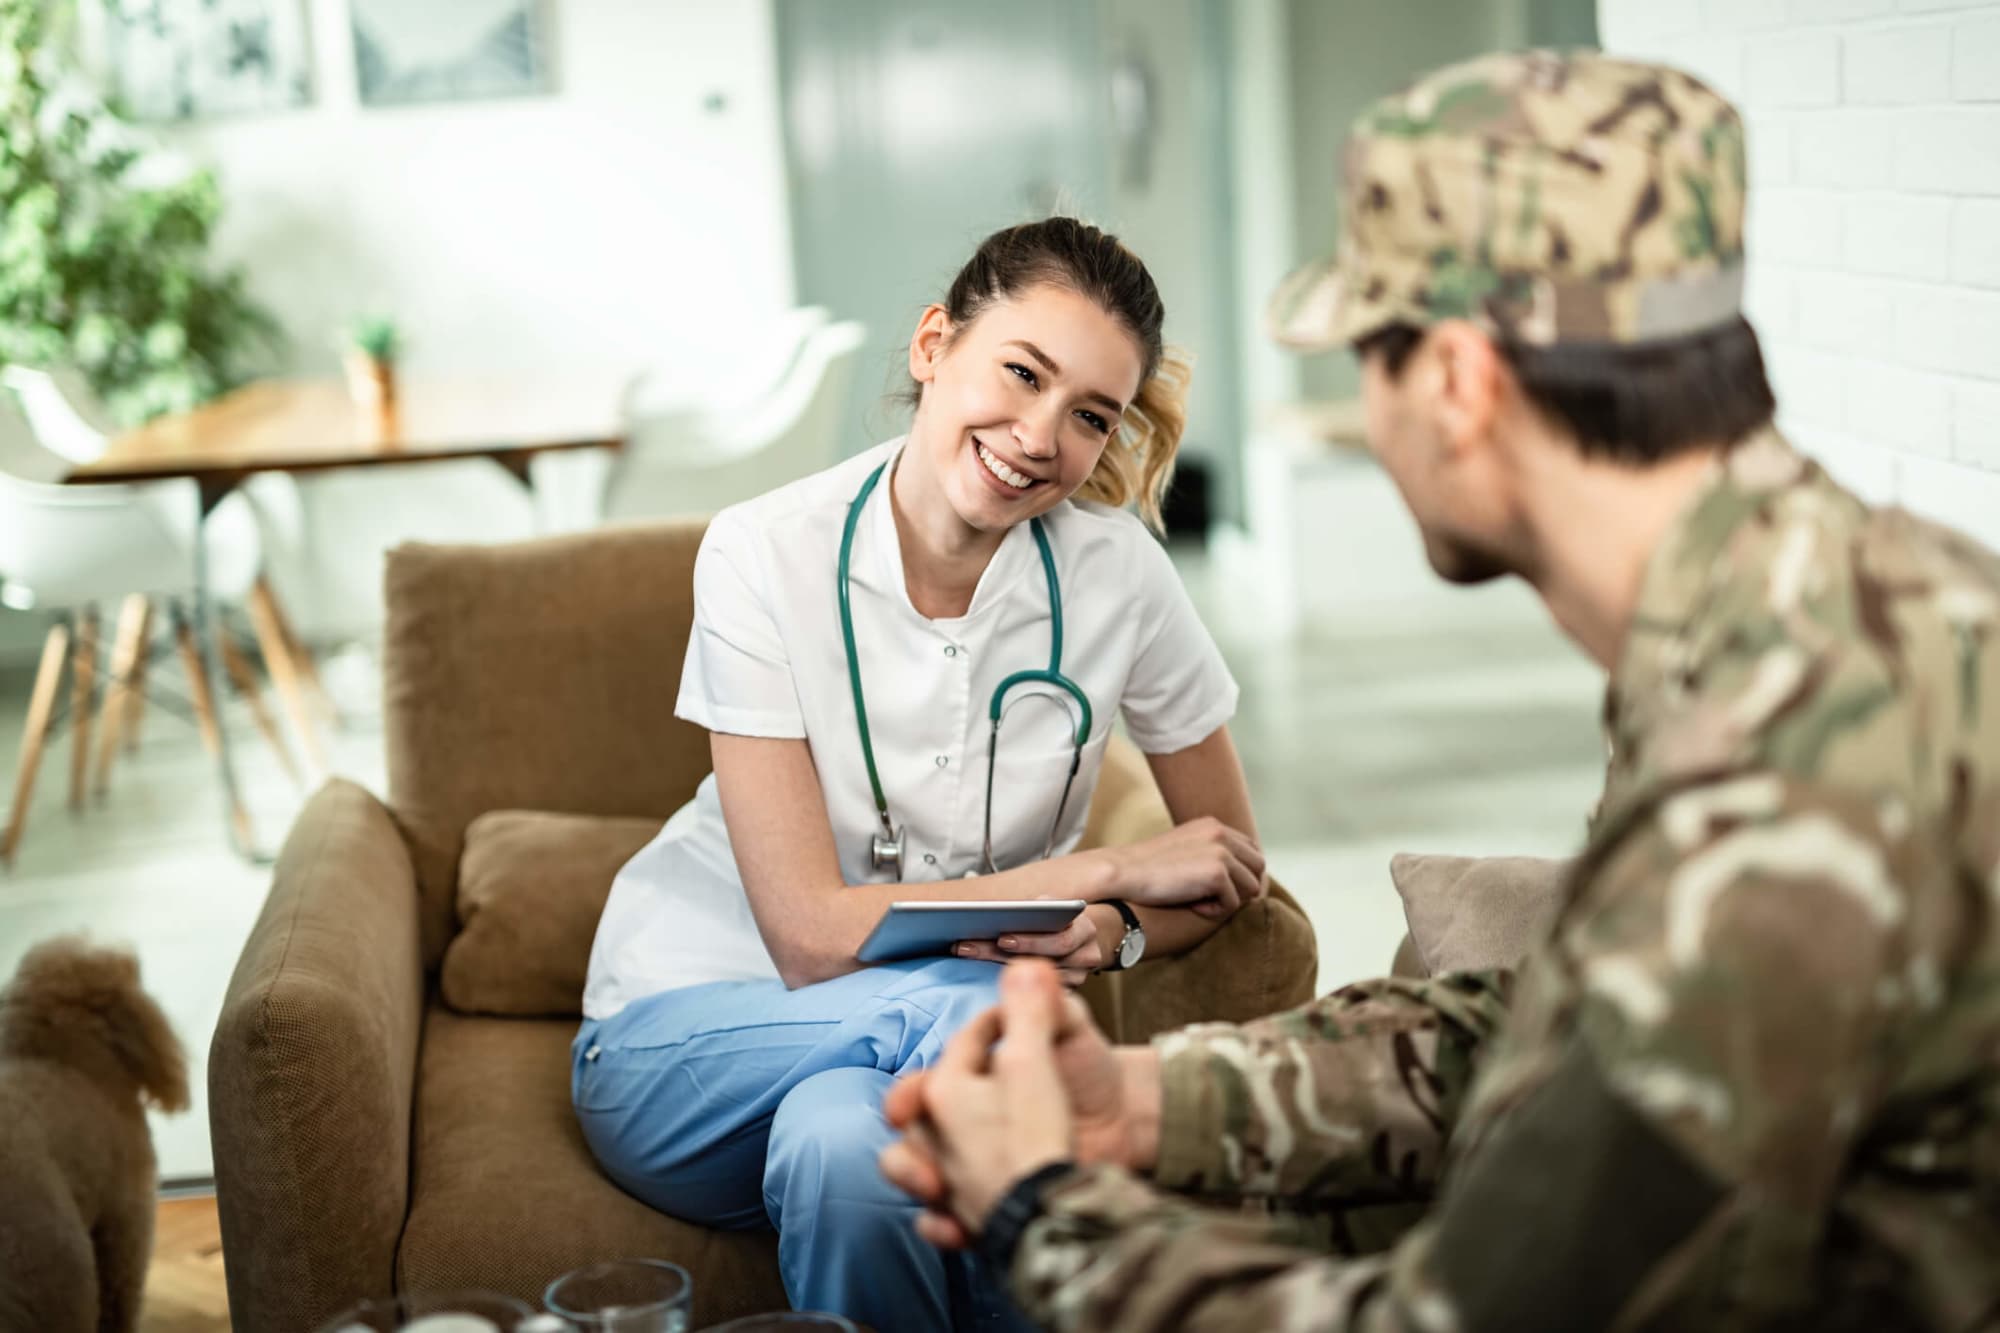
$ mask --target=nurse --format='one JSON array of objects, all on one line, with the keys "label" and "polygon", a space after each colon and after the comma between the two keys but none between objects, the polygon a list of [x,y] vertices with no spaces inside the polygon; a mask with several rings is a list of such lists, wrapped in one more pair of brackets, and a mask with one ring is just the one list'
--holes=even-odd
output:
[{"label": "nurse", "polygon": [[[1184,376],[1163,361],[1161,300],[1147,269],[1114,237],[1072,218],[1051,218],[991,235],[917,325],[907,352],[916,406],[908,435],[715,516],[696,559],[694,623],[675,712],[711,731],[714,774],[617,877],[595,939],[573,1065],[573,1096],[585,1138],[608,1176],[652,1207],[711,1228],[777,1227],[781,1270],[794,1306],[839,1312],[881,1328],[949,1328],[977,1310],[980,1286],[914,1233],[915,1206],[879,1176],[875,1159],[891,1137],[879,1104],[897,1075],[927,1065],[958,1026],[996,1000],[999,961],[1019,953],[1052,957],[1068,980],[1192,948],[1264,889],[1263,868],[1242,771],[1227,728],[1238,690],[1163,551],[1126,503],[1156,522],[1182,429]],[[1027,899],[1085,898],[1092,906],[1063,932],[958,944],[953,955],[870,967],[854,955],[891,901],[907,899]],[[1138,845],[1073,852],[1117,716],[1148,760],[1175,827]],[[990,708],[1003,681],[1033,672],[1007,689],[989,777]]]}]

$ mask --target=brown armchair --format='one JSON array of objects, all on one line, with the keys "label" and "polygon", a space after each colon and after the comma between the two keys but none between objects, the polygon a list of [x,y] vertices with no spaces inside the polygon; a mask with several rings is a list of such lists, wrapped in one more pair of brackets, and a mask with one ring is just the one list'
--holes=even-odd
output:
[{"label": "brown armchair", "polygon": [[[652,1211],[598,1173],[570,1110],[569,1059],[591,930],[619,857],[691,795],[709,767],[706,733],[671,716],[691,616],[691,572],[700,524],[622,529],[501,548],[402,548],[389,559],[384,661],[389,801],[340,780],[316,794],[287,839],[267,903],[235,970],[209,1058],[212,1135],[230,1302],[237,1329],[297,1333],[366,1295],[452,1286],[493,1288],[533,1300],[555,1274],[597,1258],[640,1254],[676,1260],[696,1276],[697,1325],[785,1303],[770,1233],[714,1232]],[[1092,981],[1089,998],[1108,1030],[1127,1042],[1191,1020],[1249,1018],[1308,998],[1316,969],[1312,931],[1291,898],[1275,889],[1192,954]],[[1164,827],[1166,815],[1137,752],[1114,746],[1093,804],[1088,840],[1125,842]],[[539,926],[510,928],[474,886],[496,873],[524,877],[550,914]],[[476,932],[484,963],[466,961]]]}]

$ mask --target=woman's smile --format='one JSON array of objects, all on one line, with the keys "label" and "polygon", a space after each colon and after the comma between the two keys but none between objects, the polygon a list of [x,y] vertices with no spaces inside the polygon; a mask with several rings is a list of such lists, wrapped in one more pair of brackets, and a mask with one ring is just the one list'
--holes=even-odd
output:
[{"label": "woman's smile", "polygon": [[995,451],[974,436],[972,452],[976,460],[976,469],[991,492],[1011,501],[1020,499],[1047,485],[1046,481],[1033,477],[1013,467]]}]

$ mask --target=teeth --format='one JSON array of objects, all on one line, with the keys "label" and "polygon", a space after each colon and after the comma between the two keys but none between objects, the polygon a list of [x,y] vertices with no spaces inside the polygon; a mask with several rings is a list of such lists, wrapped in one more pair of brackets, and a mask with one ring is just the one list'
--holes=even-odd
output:
[{"label": "teeth", "polygon": [[978,445],[977,450],[979,458],[994,475],[1016,489],[1025,489],[1032,484],[1033,479],[1019,473],[1008,466],[983,445]]}]

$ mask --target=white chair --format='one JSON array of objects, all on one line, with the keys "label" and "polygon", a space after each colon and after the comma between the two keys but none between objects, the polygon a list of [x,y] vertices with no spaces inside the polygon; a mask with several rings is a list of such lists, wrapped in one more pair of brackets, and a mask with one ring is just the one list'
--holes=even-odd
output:
[{"label": "white chair", "polygon": [[[677,447],[665,441],[680,440],[679,448],[698,454],[712,431],[710,423],[746,417],[784,387],[813,336],[825,326],[830,316],[825,306],[807,306],[787,310],[743,343],[751,351],[733,368],[718,374],[709,365],[692,369],[682,360],[642,371],[625,387],[620,404],[621,417],[630,431],[644,429],[651,447],[665,455]],[[545,534],[589,529],[604,521],[605,490],[617,466],[612,451],[579,450],[539,455],[530,464],[538,528]]]},{"label": "white chair", "polygon": [[691,369],[686,362],[675,362],[644,370],[626,387],[621,406],[628,419],[696,410],[705,413],[730,412],[755,406],[777,391],[794,368],[812,336],[829,323],[830,313],[824,306],[804,306],[784,311],[742,343],[741,353],[720,370],[707,364]]},{"label": "white chair", "polygon": [[812,333],[785,378],[760,400],[722,410],[700,410],[631,417],[624,449],[610,461],[599,512],[603,519],[660,518],[712,512],[833,465],[837,460],[838,434],[866,333],[862,324],[841,321]]},{"label": "white chair", "polygon": [[[0,864],[11,864],[25,825],[39,763],[54,722],[56,700],[65,664],[73,681],[71,806],[81,806],[87,785],[98,648],[98,606],[122,600],[109,684],[99,717],[97,789],[102,792],[120,731],[133,728],[138,672],[148,649],[154,602],[164,601],[187,676],[196,722],[212,755],[221,749],[219,722],[191,623],[182,606],[194,591],[192,540],[198,501],[193,482],[76,486],[59,484],[74,463],[40,446],[23,412],[11,396],[0,392],[0,565],[12,592],[26,593],[35,607],[59,613],[46,639],[31,698],[12,804],[0,842]],[[247,507],[219,508],[208,518],[209,587],[218,600],[240,602],[254,597],[261,555],[255,523]],[[257,694],[256,677],[230,635],[215,635],[223,665],[251,705],[259,727],[289,766],[290,760]],[[232,795],[231,817],[247,847],[247,817]]]},{"label": "white chair", "polygon": [[[296,635],[269,576],[273,565],[281,562],[296,572],[305,559],[303,506],[295,481],[282,473],[253,476],[217,506],[206,522],[212,567],[228,568],[248,544],[261,551],[256,579],[247,590],[248,609],[282,703],[314,770],[324,773],[326,764],[313,713],[332,719],[333,711],[310,655]],[[74,463],[87,464],[103,456],[119,425],[80,371],[71,366],[0,366],[0,386],[13,391],[39,445]],[[135,743],[145,692],[134,688],[128,704],[132,714],[127,736]],[[244,589],[216,589],[211,579],[211,592],[230,602],[243,600]],[[192,509],[172,516],[177,528],[192,528]],[[142,678],[150,650],[140,653],[133,670]],[[227,663],[233,680],[238,674],[236,662]]]},{"label": "white chair", "polygon": [[40,445],[77,464],[90,463],[101,457],[118,425],[79,371],[68,367],[34,368],[10,364],[0,369],[0,384],[14,391]]}]

